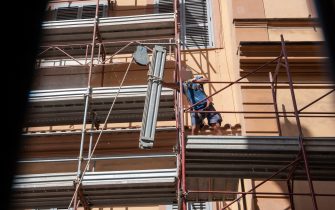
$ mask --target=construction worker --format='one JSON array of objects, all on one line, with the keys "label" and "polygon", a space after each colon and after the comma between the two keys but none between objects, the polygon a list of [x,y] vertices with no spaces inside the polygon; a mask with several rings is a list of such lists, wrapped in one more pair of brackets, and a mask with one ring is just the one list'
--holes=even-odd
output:
[{"label": "construction worker", "polygon": [[[202,75],[197,75],[191,79],[184,81],[182,85],[184,95],[186,96],[190,106],[192,106],[191,111],[198,111],[200,112],[190,112],[192,128],[192,135],[197,135],[199,131],[204,125],[204,119],[207,117],[208,125],[212,127],[217,135],[222,135],[220,128],[222,120],[220,113],[214,111],[216,111],[214,107],[211,99],[207,99],[207,95],[204,91],[203,84],[204,82],[208,82],[208,79],[203,77]],[[179,83],[170,83],[162,82],[162,86],[175,89],[179,91]],[[202,112],[200,111],[212,111],[211,113]]]}]

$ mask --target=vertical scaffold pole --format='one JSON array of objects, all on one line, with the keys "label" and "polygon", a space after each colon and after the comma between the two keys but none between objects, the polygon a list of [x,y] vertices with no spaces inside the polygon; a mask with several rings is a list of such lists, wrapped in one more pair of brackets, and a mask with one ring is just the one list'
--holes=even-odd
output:
[{"label": "vertical scaffold pole", "polygon": [[[87,92],[85,95],[85,105],[83,119],[82,129],[81,136],[80,149],[79,153],[78,162],[77,176],[75,182],[75,188],[77,189],[78,185],[80,185],[79,181],[82,175],[81,170],[81,166],[83,158],[83,150],[86,131],[86,125],[87,117],[89,102],[92,92],[91,89],[91,81],[93,65],[94,53],[95,42],[97,29],[98,25],[98,18],[99,4],[99,0],[97,0],[95,13],[94,24],[92,39],[91,57],[90,61],[88,79]],[[78,191],[75,195],[73,204],[74,210],[77,210],[77,205]]]},{"label": "vertical scaffold pole", "polygon": [[298,138],[301,151],[303,158],[306,173],[309,185],[311,195],[312,199],[313,205],[314,210],[318,210],[318,208],[315,193],[313,184],[310,173],[309,166],[305,149],[303,142],[303,134],[299,116],[299,112],[297,106],[296,98],[295,96],[292,78],[290,71],[285,44],[285,42],[282,34],[281,37],[281,47],[282,53],[284,57],[285,67],[289,83],[289,86],[291,94],[294,111],[295,116],[298,130],[299,134],[299,138]]},{"label": "vertical scaffold pole", "polygon": [[181,63],[181,48],[180,44],[181,44],[180,38],[181,40],[180,33],[180,7],[179,0],[174,0],[174,7],[175,23],[175,27],[176,55],[176,71],[178,72],[179,86],[180,91],[178,92],[179,94],[178,100],[179,112],[179,126],[181,149],[180,147],[181,157],[181,190],[182,190],[181,195],[180,194],[180,192],[178,192],[179,196],[183,196],[182,197],[182,210],[186,210],[187,209],[186,200],[186,181],[185,160],[185,139],[184,118],[184,113],[182,95],[182,85],[181,70],[182,72]]}]

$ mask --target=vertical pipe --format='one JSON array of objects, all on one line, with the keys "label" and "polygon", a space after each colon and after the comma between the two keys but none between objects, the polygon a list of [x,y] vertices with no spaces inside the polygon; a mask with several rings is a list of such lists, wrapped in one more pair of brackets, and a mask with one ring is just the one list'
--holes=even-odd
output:
[{"label": "vertical pipe", "polygon": [[[178,206],[178,210],[181,210],[182,206],[181,208],[182,201],[181,203],[182,195],[182,188],[181,184],[182,180],[181,175],[182,177],[181,167],[182,163],[181,156],[181,149],[182,145],[180,134],[181,134],[180,121],[180,112],[179,101],[180,96],[178,92],[176,92],[176,94],[174,98],[174,103],[176,120],[176,124],[177,134],[176,138],[177,152],[177,165],[178,175],[177,180],[178,178],[177,186]],[[175,69],[176,69],[174,73],[174,82],[177,83],[179,79],[179,72],[177,71],[178,67],[178,63],[176,61],[175,65]],[[175,49],[174,54],[175,52],[175,57],[176,59],[178,54],[177,51],[177,47],[175,44]]]},{"label": "vertical pipe", "polygon": [[[89,99],[91,95],[91,81],[93,65],[94,52],[95,40],[98,23],[99,0],[97,0],[96,9],[95,13],[94,26],[92,38],[92,39],[91,60],[89,68],[88,83],[87,92],[85,96],[85,107],[83,119],[83,123],[81,136],[80,151],[78,162],[77,178],[76,182],[77,181],[80,179],[81,175],[81,165],[82,161],[83,147],[85,138],[86,128],[86,121],[88,109],[89,101]],[[75,195],[74,201],[73,206],[74,204],[74,210],[77,210],[77,206],[76,199],[77,201],[78,191]],[[76,187],[77,189],[79,183],[78,182],[76,183]]]},{"label": "vertical pipe", "polygon": [[87,89],[87,93],[85,95],[85,107],[84,111],[83,122],[81,134],[80,151],[78,159],[78,165],[77,174],[77,178],[81,176],[81,165],[83,157],[83,150],[84,142],[86,131],[86,124],[89,101],[90,89]]},{"label": "vertical pipe", "polygon": [[102,63],[105,64],[106,60],[106,50],[104,46],[105,45],[102,45],[103,49],[102,58]]},{"label": "vertical pipe", "polygon": [[[174,96],[174,104],[176,123],[177,134],[176,135],[176,139],[177,165],[177,195],[178,197],[177,198],[178,210],[182,209],[181,208],[181,153],[181,149],[180,134],[179,123],[180,117],[179,106],[178,101],[179,103],[179,95],[177,91],[176,94]],[[175,69],[177,69],[174,72],[174,82],[177,83],[178,81],[178,72],[176,71],[178,69],[178,65],[176,61],[175,63]],[[175,44],[174,49],[175,59],[177,56],[177,47]],[[170,58],[171,60],[171,56],[170,54]]]},{"label": "vertical pipe", "polygon": [[98,16],[99,4],[99,0],[97,0],[95,15],[94,21],[94,25],[92,39],[92,44],[90,64],[88,79],[88,87],[90,87],[91,83],[91,81],[93,65],[94,52],[95,42],[96,41],[95,39],[97,31],[98,23]]},{"label": "vertical pipe", "polygon": [[180,118],[179,124],[181,148],[181,172],[182,202],[182,209],[185,210],[187,209],[186,200],[186,181],[185,160],[185,139],[184,118],[184,114],[182,96],[183,92],[181,74],[181,57],[180,52],[181,54],[180,45],[180,9],[179,0],[174,0],[174,4],[175,26],[175,30],[176,52],[176,71],[178,72],[179,78],[179,95],[178,99],[179,113],[179,120]]},{"label": "vertical pipe", "polygon": [[[256,190],[255,181],[256,180],[252,179],[251,182],[252,189],[247,192],[253,192],[252,197],[252,202],[251,206],[252,204],[252,209],[259,209],[259,207],[257,205],[257,196],[256,192],[257,194]],[[245,194],[243,194],[242,197],[245,197]]]},{"label": "vertical pipe", "polygon": [[98,52],[97,63],[100,64],[100,60],[101,48],[101,43],[98,43]]},{"label": "vertical pipe", "polygon": [[170,38],[169,41],[169,60],[173,59],[172,58],[171,51],[172,47],[171,42],[172,44],[172,38]]},{"label": "vertical pipe", "polygon": [[87,63],[88,51],[89,45],[86,45],[85,56],[85,66]]},{"label": "vertical pipe", "polygon": [[290,204],[291,210],[295,210],[294,200],[293,193],[293,182],[292,184],[293,180],[292,181],[292,182],[290,181],[292,180],[287,180],[287,183],[288,191],[290,195],[289,194]]},{"label": "vertical pipe", "polygon": [[[247,205],[246,198],[245,195],[242,199],[243,205],[243,210],[247,210]],[[241,185],[241,191],[244,192],[245,192],[245,188],[244,179],[242,179],[244,178],[240,179]]]},{"label": "vertical pipe", "polygon": [[318,210],[318,209],[313,183],[310,174],[309,166],[305,149],[303,142],[303,134],[299,116],[299,112],[297,106],[296,98],[295,96],[292,78],[290,72],[285,44],[284,39],[282,34],[281,37],[281,45],[282,49],[281,49],[283,54],[285,63],[285,67],[289,83],[289,86],[291,94],[294,110],[294,112],[298,129],[299,135],[299,143],[301,150],[304,162],[305,169],[307,176],[313,203],[314,210]]},{"label": "vertical pipe", "polygon": [[[89,99],[90,91],[90,87],[89,89],[88,87],[87,92],[85,95],[85,107],[84,112],[82,129],[81,134],[80,151],[79,150],[78,164],[76,182],[76,188],[79,183],[78,182],[81,176],[81,166],[83,158],[83,149],[85,137],[86,131],[86,124],[88,108]],[[77,192],[75,195],[73,206],[74,204],[74,210],[77,210],[76,202],[78,194]]]},{"label": "vertical pipe", "polygon": [[105,65],[102,65],[101,68],[102,68],[101,73],[101,82],[100,86],[103,87],[104,87],[104,79],[105,69]]},{"label": "vertical pipe", "polygon": [[269,77],[271,84],[271,89],[272,95],[274,106],[274,107],[276,118],[277,127],[279,136],[282,136],[282,132],[280,122],[278,110],[277,97],[276,91],[275,90],[274,83],[277,83],[277,79],[273,80],[273,78],[271,72],[269,72]]},{"label": "vertical pipe", "polygon": [[[93,139],[94,133],[93,132],[94,124],[92,121],[91,128],[89,144],[88,155],[87,159],[88,157],[88,160],[91,156],[91,154]],[[88,164],[88,169],[87,169],[88,171],[90,166]]]}]

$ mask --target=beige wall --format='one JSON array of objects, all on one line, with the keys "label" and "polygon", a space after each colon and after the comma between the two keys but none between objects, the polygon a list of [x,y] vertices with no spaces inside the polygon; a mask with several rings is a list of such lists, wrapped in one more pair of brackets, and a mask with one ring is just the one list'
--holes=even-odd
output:
[{"label": "beige wall", "polygon": [[283,0],[279,1],[275,0],[263,0],[264,7],[265,11],[265,14],[266,18],[299,18],[308,17],[309,14],[306,0]]},{"label": "beige wall", "polygon": [[[190,70],[191,68],[194,75],[201,74],[208,78],[211,81],[233,81],[233,77],[228,70],[228,62],[224,55],[224,50],[218,49],[214,50],[192,51],[183,52],[183,60]],[[231,111],[236,110],[236,99],[233,92],[232,88],[229,88],[213,96],[213,100],[216,110],[221,111]],[[207,94],[210,95],[223,88],[226,84],[213,84],[209,83],[204,86]],[[234,125],[239,122],[239,121],[235,114],[222,114],[223,118],[223,125],[227,123]],[[190,125],[189,115],[186,115],[186,119],[188,120],[188,125]],[[183,101],[186,108],[188,105],[186,100]]]},{"label": "beige wall", "polygon": [[269,27],[268,30],[269,41],[280,41],[280,35],[283,34],[283,35],[287,41],[302,41],[300,40],[309,41],[323,41],[323,38],[321,28],[317,27],[309,27],[289,28],[279,28]]},{"label": "beige wall", "polygon": [[[286,41],[323,41],[322,31],[318,24],[311,19],[305,19],[310,16],[315,17],[316,13],[311,0],[286,0],[282,1],[272,0],[258,0],[254,1],[242,0],[233,0],[223,3],[222,7],[227,9],[223,19],[224,39],[236,44],[228,44],[225,49],[228,50],[226,57],[232,56],[230,65],[235,64],[232,68],[238,75],[244,75],[275,57],[266,55],[267,51],[261,56],[261,50],[253,55],[241,57],[236,55],[240,41],[251,42],[279,41],[282,33]],[[328,83],[325,71],[325,65],[318,61],[316,54],[315,57],[288,57],[291,64],[292,76],[296,82],[311,82]],[[270,86],[243,85],[240,90],[242,98],[242,110],[247,111],[274,111],[272,96]],[[245,114],[242,127],[244,135],[279,135],[274,114]],[[330,117],[326,118],[320,117],[300,117],[304,136],[335,136],[335,131],[330,128],[335,127],[335,120]],[[289,197],[264,195],[253,198],[247,195],[248,209],[254,209],[265,210],[270,209],[279,210],[290,209]],[[331,90],[328,85],[298,85],[295,91],[299,109]],[[315,111],[334,112],[335,94],[333,93],[305,110],[311,112]],[[287,86],[278,88],[278,101],[279,111],[292,111],[292,101]],[[282,117],[280,123],[284,135],[292,136],[297,135],[297,128],[295,118],[289,117]],[[259,188],[257,192],[286,192],[287,188],[285,183],[271,181]],[[310,197],[295,196],[296,210],[313,209]],[[334,200],[330,197],[318,197],[319,209],[334,209]],[[269,81],[268,72],[272,68],[268,68],[264,72],[251,77],[245,81]],[[325,193],[334,186],[332,182],[315,182],[315,188]],[[295,192],[310,192],[305,182],[296,182],[295,187]],[[283,72],[280,76],[280,81],[288,81]],[[249,184],[246,190],[251,189],[250,180],[244,180]],[[243,209],[234,204],[232,209]],[[230,15],[229,9],[234,14]],[[243,63],[243,69],[239,66]],[[305,50],[301,50],[302,55]]]},{"label": "beige wall", "polygon": [[234,16],[234,18],[264,18],[265,16],[264,5],[262,0],[235,0],[230,2],[232,2],[232,9]]}]

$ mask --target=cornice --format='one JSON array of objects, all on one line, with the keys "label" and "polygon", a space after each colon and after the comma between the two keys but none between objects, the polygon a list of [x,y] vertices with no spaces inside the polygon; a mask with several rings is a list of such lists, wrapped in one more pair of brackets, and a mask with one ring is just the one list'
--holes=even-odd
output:
[{"label": "cornice", "polygon": [[233,24],[237,27],[262,27],[266,26],[267,27],[319,27],[320,25],[319,19],[315,18],[264,18],[255,18],[251,19],[233,19]]}]

